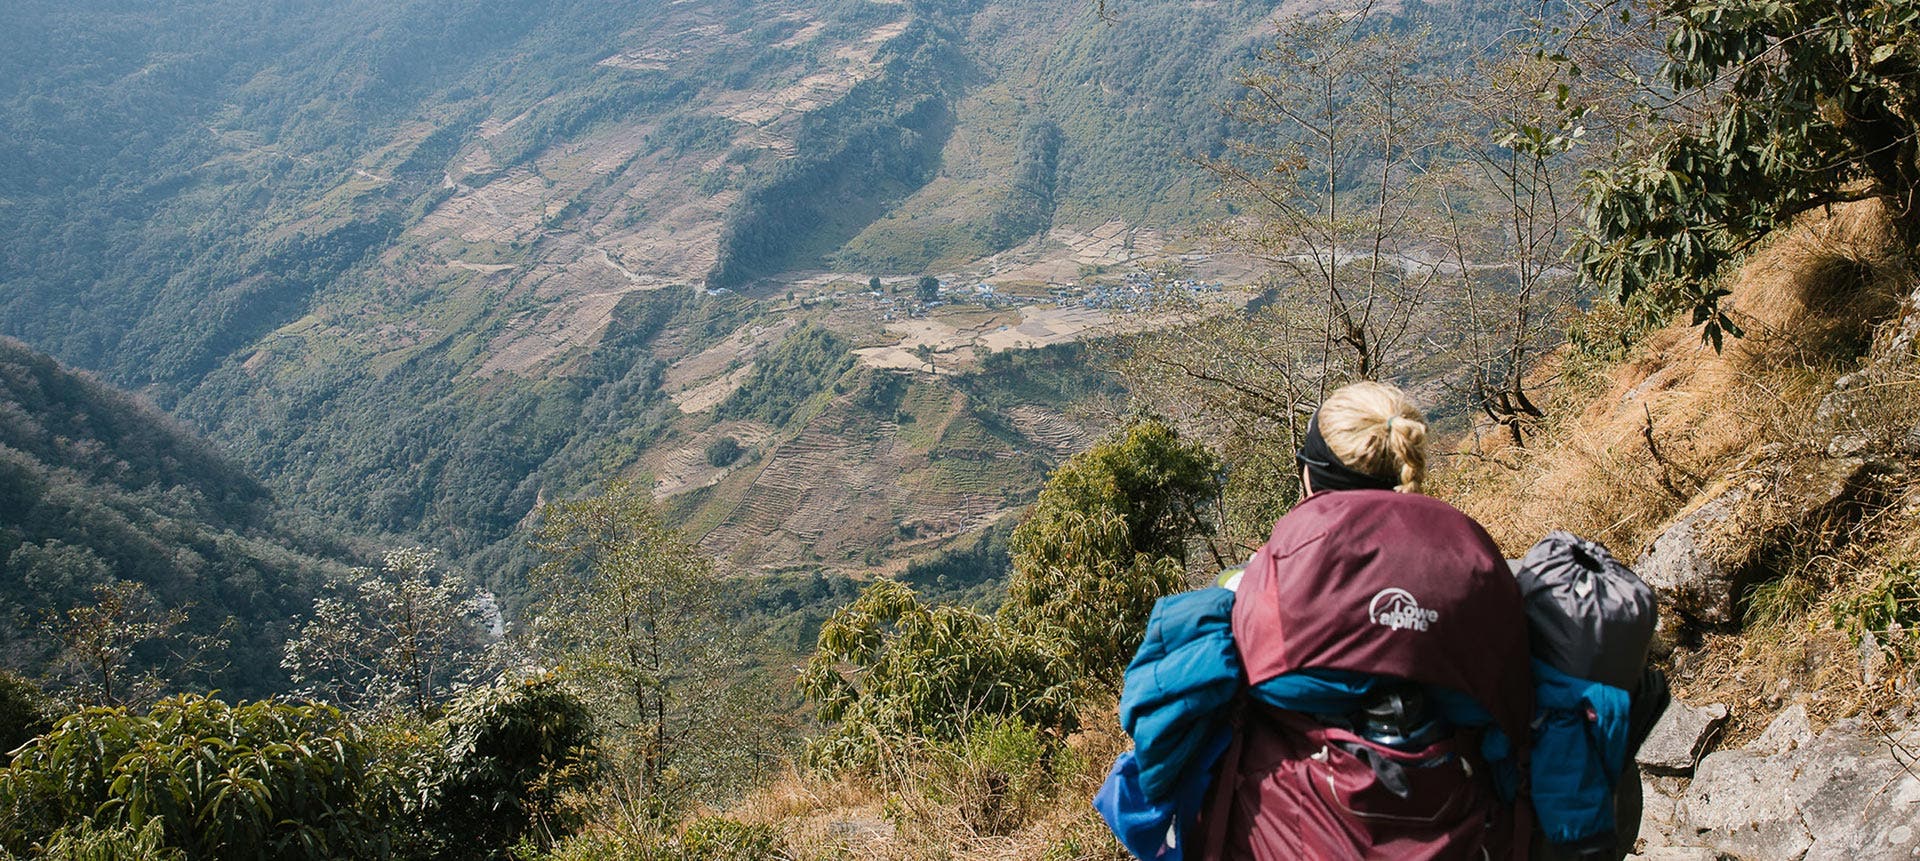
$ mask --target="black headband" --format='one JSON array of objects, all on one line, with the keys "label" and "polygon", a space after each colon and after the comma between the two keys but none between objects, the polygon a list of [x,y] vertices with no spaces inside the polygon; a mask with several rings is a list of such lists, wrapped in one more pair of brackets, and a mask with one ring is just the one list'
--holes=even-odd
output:
[{"label": "black headband", "polygon": [[1308,471],[1311,487],[1313,491],[1368,489],[1395,490],[1399,482],[1354,470],[1342,462],[1330,449],[1319,431],[1317,412],[1310,420],[1302,446],[1296,455],[1296,460]]}]

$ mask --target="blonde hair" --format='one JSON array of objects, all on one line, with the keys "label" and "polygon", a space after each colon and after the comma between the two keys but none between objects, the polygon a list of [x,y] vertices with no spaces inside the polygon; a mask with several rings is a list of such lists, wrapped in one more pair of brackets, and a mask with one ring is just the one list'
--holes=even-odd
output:
[{"label": "blonde hair", "polygon": [[1396,491],[1418,493],[1425,472],[1427,423],[1424,417],[1402,390],[1387,384],[1369,381],[1350,384],[1332,392],[1318,410],[1318,428],[1329,449],[1351,470],[1398,482]]}]

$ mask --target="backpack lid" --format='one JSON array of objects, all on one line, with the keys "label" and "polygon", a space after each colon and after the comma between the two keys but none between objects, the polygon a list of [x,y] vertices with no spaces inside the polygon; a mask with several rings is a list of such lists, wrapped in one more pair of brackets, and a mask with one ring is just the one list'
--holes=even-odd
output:
[{"label": "backpack lid", "polygon": [[1553,531],[1528,551],[1515,570],[1528,618],[1529,642],[1533,657],[1570,676],[1633,691],[1642,674],[1658,618],[1654,593],[1637,575],[1616,560],[1604,546],[1563,531]]},{"label": "backpack lid", "polygon": [[1517,584],[1492,539],[1469,516],[1430,496],[1381,490],[1351,490],[1314,493],[1277,521],[1268,540],[1250,561],[1240,583],[1232,617],[1233,634],[1250,686],[1301,669],[1344,670],[1394,678],[1462,693],[1484,708],[1511,738],[1523,740],[1533,707],[1526,624]]}]

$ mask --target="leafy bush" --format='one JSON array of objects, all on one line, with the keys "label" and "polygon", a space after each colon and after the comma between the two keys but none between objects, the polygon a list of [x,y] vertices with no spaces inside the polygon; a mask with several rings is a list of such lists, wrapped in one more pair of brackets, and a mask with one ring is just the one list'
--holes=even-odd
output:
[{"label": "leafy bush", "polygon": [[1056,783],[1052,762],[1061,748],[1059,740],[1017,719],[983,719],[975,722],[958,742],[942,745],[925,786],[927,797],[941,806],[958,811],[970,831],[986,834],[1008,834],[1021,826],[1049,800]]},{"label": "leafy bush", "polygon": [[1644,291],[1658,295],[1654,310],[1691,310],[1692,321],[1717,348],[1724,333],[1741,334],[1719,303],[1728,292],[1717,278],[1759,239],[1805,212],[1852,200],[1879,199],[1902,248],[1920,240],[1920,169],[1911,157],[1889,157],[1890,148],[1913,138],[1920,125],[1904,107],[1916,94],[1912,70],[1919,59],[1920,16],[1909,4],[1875,0],[1783,0],[1761,3],[1691,0],[1656,6],[1652,27],[1670,34],[1658,72],[1688,108],[1689,122],[1675,123],[1646,147],[1623,151],[1621,162],[1588,176],[1588,239],[1578,256],[1583,274],[1626,299]]},{"label": "leafy bush", "polygon": [[[191,859],[369,857],[388,852],[388,819],[393,810],[386,771],[373,757],[363,734],[336,709],[327,706],[258,702],[234,706],[196,695],[163,700],[145,715],[118,708],[90,708],[62,719],[52,730],[21,750],[9,769],[0,772],[0,848],[18,855],[90,816],[101,830],[132,829],[144,836],[157,828],[165,844]],[[68,832],[67,845],[90,852],[119,839]]]},{"label": "leafy bush", "polygon": [[561,842],[542,861],[774,861],[790,857],[777,830],[769,825],[752,825],[717,817],[695,819],[677,838],[668,834],[642,831],[602,830],[588,832]]},{"label": "leafy bush", "polygon": [[818,717],[834,726],[809,749],[809,760],[818,767],[878,773],[908,755],[919,740],[954,741],[974,721],[990,718],[1017,719],[1040,729],[1070,731],[1077,727],[1071,672],[1051,644],[992,617],[965,608],[923,605],[909,588],[892,580],[877,580],[821,628],[818,649],[802,672],[801,691],[820,705]]},{"label": "leafy bush", "polygon": [[424,816],[425,824],[444,838],[438,857],[504,857],[506,850],[527,839],[543,847],[578,828],[577,811],[567,806],[567,793],[588,787],[596,773],[595,737],[587,706],[550,674],[484,687],[455,702],[444,720],[446,731],[446,771]]},{"label": "leafy bush", "polygon": [[783,857],[783,842],[777,831],[771,826],[763,824],[751,825],[719,817],[698,819],[685,830],[679,842],[679,853],[676,857],[690,861],[766,861]]},{"label": "leafy bush", "polygon": [[4,762],[5,754],[52,728],[50,705],[45,695],[33,684],[8,671],[0,670],[0,762]]},{"label": "leafy bush", "polygon": [[1202,510],[1217,494],[1218,461],[1200,444],[1183,441],[1169,425],[1150,419],[1134,423],[1059,467],[1010,541],[1013,571],[1001,615],[1022,629],[1057,641],[1083,678],[1114,686],[1142,636],[1155,600],[1181,587],[1186,540],[1211,530]]},{"label": "leafy bush", "polygon": [[1859,642],[1870,637],[1891,655],[1911,659],[1920,656],[1920,566],[1902,564],[1887,570],[1863,592],[1835,602],[1833,612],[1836,625],[1850,634]]},{"label": "leafy bush", "polygon": [[83,819],[77,823],[63,828],[49,839],[43,852],[39,857],[43,861],[175,861],[181,857],[179,850],[164,846],[163,821],[155,818],[138,829],[130,826],[100,828],[90,819]]}]

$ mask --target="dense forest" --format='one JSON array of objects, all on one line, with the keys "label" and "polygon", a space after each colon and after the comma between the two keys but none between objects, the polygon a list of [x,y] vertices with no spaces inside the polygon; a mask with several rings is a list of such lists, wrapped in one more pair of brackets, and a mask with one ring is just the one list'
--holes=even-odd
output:
[{"label": "dense forest", "polygon": [[[242,696],[271,694],[288,686],[277,655],[289,627],[326,580],[355,558],[355,548],[308,516],[293,514],[238,464],[155,408],[9,340],[0,340],[0,511],[0,615],[7,619],[0,648],[10,669],[92,689],[145,684],[227,690]],[[102,628],[150,626],[144,635],[104,644]],[[88,615],[88,608],[110,608],[117,616]]]}]

